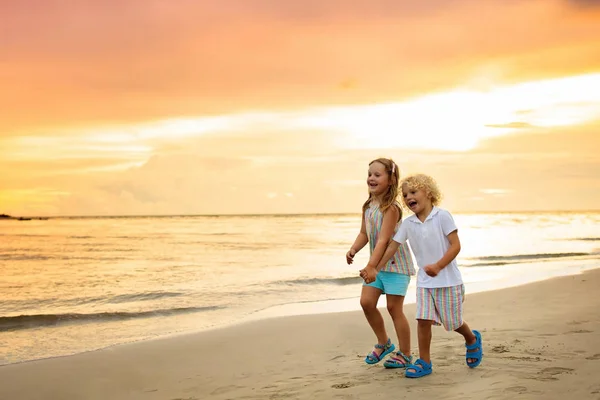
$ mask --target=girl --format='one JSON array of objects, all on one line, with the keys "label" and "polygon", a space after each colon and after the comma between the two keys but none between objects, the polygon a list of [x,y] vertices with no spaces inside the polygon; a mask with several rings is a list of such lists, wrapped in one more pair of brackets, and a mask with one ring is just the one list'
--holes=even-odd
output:
[{"label": "girl", "polygon": [[378,300],[382,293],[386,293],[387,308],[393,321],[399,344],[399,351],[383,364],[388,368],[404,368],[412,362],[410,346],[410,329],[403,311],[403,303],[410,280],[410,276],[416,274],[408,247],[404,245],[397,247],[395,251],[381,267],[377,268],[393,234],[400,228],[402,214],[400,206],[396,199],[398,194],[399,170],[392,159],[380,158],[370,162],[367,181],[369,196],[362,208],[362,219],[361,230],[346,256],[347,263],[351,265],[357,252],[369,242],[370,256],[368,264],[360,273],[365,282],[362,288],[360,303],[367,320],[376,336],[378,342],[372,352],[366,356],[365,363],[376,364],[395,349],[386,331],[383,318],[377,307]]},{"label": "girl", "polygon": [[453,330],[464,337],[466,349],[466,364],[473,369],[480,364],[483,356],[481,334],[475,330],[471,330],[463,318],[464,285],[456,260],[461,247],[455,223],[450,213],[437,207],[441,198],[441,194],[435,181],[427,175],[419,174],[402,179],[401,187],[404,203],[414,214],[406,219],[394,237],[381,261],[383,263],[395,254],[399,246],[408,240],[420,267],[417,279],[417,308],[419,359],[406,369],[405,377],[418,378],[432,373],[432,364],[430,356],[430,349],[432,334],[432,325],[443,325],[447,331]]}]

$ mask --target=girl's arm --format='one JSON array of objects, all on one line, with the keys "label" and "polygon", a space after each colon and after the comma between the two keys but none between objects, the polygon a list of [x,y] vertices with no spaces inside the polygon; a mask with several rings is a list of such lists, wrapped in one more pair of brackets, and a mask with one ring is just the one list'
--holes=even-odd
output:
[{"label": "girl's arm", "polygon": [[[376,245],[365,269],[371,268],[376,269],[383,260],[388,248],[396,226],[400,217],[400,212],[396,206],[392,206],[386,210],[383,219],[381,230],[379,233]],[[393,253],[390,250],[390,254],[386,261],[387,262]]]},{"label": "girl's arm", "polygon": [[368,242],[368,236],[366,232],[365,220],[364,215],[364,210],[362,214],[362,219],[360,231],[351,247],[346,256],[348,264],[351,264],[354,257]]},{"label": "girl's arm", "polygon": [[388,245],[383,256],[380,261],[376,268],[378,271],[382,269],[390,259],[397,251],[400,245],[400,243],[393,240],[388,244]]}]

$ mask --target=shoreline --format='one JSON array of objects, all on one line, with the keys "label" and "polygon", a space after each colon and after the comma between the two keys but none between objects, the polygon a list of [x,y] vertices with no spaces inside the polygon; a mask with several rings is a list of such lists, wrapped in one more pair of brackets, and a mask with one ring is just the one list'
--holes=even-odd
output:
[{"label": "shoreline", "polygon": [[[7,366],[62,358],[97,352],[129,345],[164,340],[174,339],[184,336],[201,334],[209,332],[238,327],[250,323],[259,323],[273,319],[301,316],[321,315],[354,312],[362,312],[359,303],[359,295],[347,298],[326,300],[307,301],[287,303],[268,307],[243,316],[236,320],[231,320],[223,323],[194,330],[188,330],[152,337],[146,337],[135,340],[114,343],[107,346],[69,353],[16,361],[4,364],[0,364],[0,368]],[[561,269],[559,274],[552,273],[556,269],[560,269],[561,264],[568,264],[568,261],[556,261],[554,268],[548,268],[548,263],[542,263],[545,268],[536,270],[538,275],[530,273],[535,269],[529,268],[526,280],[521,278],[506,282],[498,286],[497,281],[485,281],[465,283],[468,295],[493,292],[534,284],[562,277],[575,276],[600,268],[600,259],[590,259],[598,264],[580,266],[579,270],[569,269]],[[416,300],[416,280],[412,280],[406,296],[405,306],[414,305]],[[381,296],[378,306],[385,314],[386,301],[385,296]],[[520,265],[515,264],[509,267],[519,270]],[[498,268],[506,270],[507,266],[502,266]],[[493,272],[493,268],[487,267],[489,269]]]},{"label": "shoreline", "polygon": [[[234,326],[240,323],[290,316],[327,314],[343,312],[361,311],[359,302],[360,296],[340,299],[296,302],[278,305],[257,311],[245,317],[241,321],[226,325]],[[563,270],[559,273],[551,273],[555,270],[549,268],[536,270],[537,275],[532,279],[532,268],[528,269],[528,275],[526,279],[505,280],[503,284],[496,286],[494,281],[465,282],[468,294],[486,293],[539,283],[557,278],[580,275],[600,268],[600,260],[596,258],[589,258],[590,263],[596,264],[581,266],[579,270]],[[416,277],[410,282],[404,305],[415,304],[416,300],[415,285]],[[517,272],[524,264],[514,264],[498,267],[503,269],[512,268]],[[386,297],[382,295],[377,306],[382,309],[386,306]],[[555,261],[556,269],[570,261]],[[527,263],[528,266],[535,265],[543,263]],[[542,266],[547,267],[549,263],[545,262]],[[493,273],[494,268],[486,267]],[[465,267],[461,271],[464,277]]]},{"label": "shoreline", "polygon": [[[458,335],[435,328],[432,345],[434,372],[430,377],[414,380],[405,379],[398,371],[386,370],[379,365],[368,366],[361,360],[373,341],[373,335],[360,311],[278,317],[239,323],[209,330],[113,346],[95,351],[0,366],[0,398],[39,399],[176,399],[230,399],[295,398],[328,399],[340,396],[353,399],[386,396],[401,396],[406,393],[419,394],[425,397],[509,399],[520,393],[528,398],[559,399],[569,396],[600,399],[600,387],[596,378],[600,372],[600,297],[595,294],[600,281],[600,270],[594,269],[575,275],[565,276],[513,287],[467,295],[465,306],[465,319],[471,327],[482,331],[484,343],[484,359],[481,366],[472,370],[464,366],[464,347]],[[414,304],[408,304],[404,309],[411,326],[412,348],[416,351],[416,324],[414,320]],[[392,325],[388,315],[383,313],[389,331]]]}]

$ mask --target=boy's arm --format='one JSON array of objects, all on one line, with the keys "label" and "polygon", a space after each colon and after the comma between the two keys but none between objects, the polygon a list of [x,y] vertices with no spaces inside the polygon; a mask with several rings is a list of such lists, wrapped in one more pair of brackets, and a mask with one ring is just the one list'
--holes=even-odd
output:
[{"label": "boy's arm", "polygon": [[440,270],[446,267],[451,261],[455,259],[461,250],[461,246],[460,241],[457,230],[451,232],[447,237],[450,243],[450,247],[441,259],[437,263]]},{"label": "boy's arm", "polygon": [[456,229],[447,235],[450,245],[448,249],[441,259],[434,264],[429,265],[424,268],[425,272],[430,276],[434,277],[452,261],[456,258],[459,253],[461,249],[461,246],[457,231]]}]

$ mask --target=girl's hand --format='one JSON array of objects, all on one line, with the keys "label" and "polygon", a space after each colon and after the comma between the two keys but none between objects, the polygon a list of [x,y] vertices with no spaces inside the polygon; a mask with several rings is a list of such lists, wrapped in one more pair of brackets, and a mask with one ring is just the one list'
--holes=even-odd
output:
[{"label": "girl's hand", "polygon": [[352,249],[350,249],[346,254],[346,260],[349,265],[353,263],[353,259],[357,252]]},{"label": "girl's hand", "polygon": [[375,268],[369,267],[363,268],[365,269],[360,270],[360,275],[363,280],[368,284],[373,282],[377,279],[376,278],[378,272]]}]

